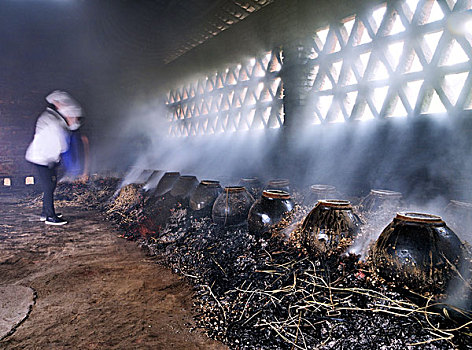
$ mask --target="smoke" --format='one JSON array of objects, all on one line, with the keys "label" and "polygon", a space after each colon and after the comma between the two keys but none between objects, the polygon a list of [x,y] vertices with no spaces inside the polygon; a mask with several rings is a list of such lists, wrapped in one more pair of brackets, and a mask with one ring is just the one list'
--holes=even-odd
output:
[{"label": "smoke", "polygon": [[[230,57],[237,61],[240,45],[222,45],[229,40],[243,40],[226,31],[215,37],[212,58],[199,51],[164,69],[154,58],[155,50],[162,44],[156,35],[148,49],[141,39],[158,32],[149,31],[155,23],[144,21],[135,28],[129,6],[118,7],[108,4],[56,2],[37,4],[10,0],[2,2],[0,28],[7,34],[0,39],[5,49],[1,57],[7,71],[21,72],[28,84],[18,84],[25,87],[39,80],[52,88],[76,84],[93,88],[86,96],[109,90],[114,101],[104,101],[104,94],[94,100],[95,109],[84,103],[94,114],[104,113],[103,105],[116,105],[116,115],[95,116],[84,126],[95,125],[99,140],[93,140],[94,171],[113,170],[123,173],[130,165],[145,168],[190,172],[200,177],[257,175],[263,178],[288,177],[293,184],[303,187],[318,183],[332,184],[347,196],[364,196],[372,188],[384,188],[402,192],[405,198],[428,210],[434,210],[427,203],[431,201],[440,206],[452,199],[472,201],[471,175],[472,170],[470,127],[451,118],[405,118],[297,127],[282,137],[280,130],[239,132],[183,138],[168,138],[164,104],[154,96],[129,97],[128,92],[139,86],[154,86],[162,84],[155,76],[148,75],[157,64],[160,76],[187,78],[194,72],[218,66]],[[253,39],[244,41],[254,52],[262,47],[256,35]],[[298,113],[287,114],[286,119],[310,120],[310,114]],[[137,15],[150,20],[155,17],[134,8]],[[136,53],[136,45],[147,53],[141,60]],[[126,96],[126,104],[119,100],[120,96]],[[136,82],[129,81],[134,75]]]},{"label": "smoke", "polygon": [[[446,215],[446,209],[449,201],[443,196],[438,196],[421,203],[412,203],[405,200],[395,207],[387,204],[371,212],[362,213],[361,215],[364,222],[358,235],[349,250],[349,253],[359,255],[362,261],[368,256],[370,248],[377,240],[383,231],[393,220],[397,213],[401,212],[422,213],[440,216],[459,238],[464,242],[471,242],[470,230],[465,230],[462,225],[457,225],[456,216],[452,214]],[[468,218],[462,218],[463,221]],[[451,219],[450,223],[447,219]]]},{"label": "smoke", "polygon": [[[122,170],[133,166],[137,169],[168,171],[178,171],[183,175],[195,175],[199,180],[208,179],[224,180],[229,184],[236,184],[241,177],[258,177],[264,181],[273,178],[289,178],[294,187],[303,188],[319,183],[334,185],[341,193],[341,199],[360,199],[372,189],[386,189],[403,193],[403,204],[397,208],[366,217],[366,224],[349,251],[365,258],[369,248],[377,239],[383,230],[393,219],[397,211],[418,212],[443,216],[445,208],[451,199],[470,200],[470,179],[466,173],[472,169],[471,159],[468,153],[470,142],[458,123],[445,119],[404,119],[323,125],[289,131],[282,129],[226,133],[185,137],[170,137],[167,131],[169,126],[163,101],[147,96],[136,98],[134,103],[122,111],[123,117],[116,120],[112,132],[120,142],[107,144],[104,150],[101,165],[112,165]],[[464,283],[450,288],[451,300],[464,291]],[[470,280],[470,264],[461,274]],[[455,232],[463,241],[468,237],[465,232]],[[134,173],[130,171],[124,181],[133,181]],[[456,301],[450,301],[455,305],[462,306]]]},{"label": "smoke", "polygon": [[382,232],[394,218],[397,210],[401,208],[394,209],[390,206],[386,206],[379,208],[373,212],[366,214],[363,218],[363,224],[360,228],[360,232],[354,240],[348,251],[351,254],[359,255],[359,260],[364,261],[367,257],[372,245],[375,243]]},{"label": "smoke", "polygon": [[371,189],[387,189],[402,193],[404,201],[404,210],[429,213],[442,216],[444,209],[452,199],[471,201],[471,172],[470,142],[462,122],[447,116],[434,118],[404,118],[321,125],[316,125],[311,128],[292,130],[291,139],[286,157],[289,170],[298,181],[294,181],[306,187],[312,184],[321,183],[333,185],[342,193],[343,199],[350,199],[354,202],[367,195]]},{"label": "smoke", "polygon": [[[471,168],[470,142],[459,121],[446,116],[435,118],[402,118],[349,123],[340,123],[314,126],[311,128],[291,130],[289,149],[286,156],[290,178],[296,177],[301,186],[306,187],[312,184],[321,183],[333,185],[341,192],[341,199],[349,199],[355,204],[373,189],[383,189],[396,191],[403,194],[403,204],[394,210],[383,210],[364,218],[366,222],[361,233],[350,250],[365,259],[369,248],[399,211],[417,212],[438,215],[444,218],[444,211],[450,200],[460,198],[470,202],[472,183],[469,173]],[[454,232],[464,241],[471,239],[470,233],[458,230]]]},{"label": "smoke", "polygon": [[421,203],[441,195],[451,195],[459,192],[456,181],[465,160],[470,161],[460,136],[446,123],[433,120],[418,122],[406,119],[333,124],[317,126],[305,131],[295,130],[289,154],[296,154],[297,162],[306,164],[306,171],[300,174],[300,182],[306,185],[317,183],[328,183],[334,185],[343,192],[358,196],[365,195],[371,188],[389,189],[403,193],[404,197]]},{"label": "smoke", "polygon": [[464,248],[464,254],[459,268],[456,274],[449,284],[444,303],[450,305],[454,308],[458,308],[459,310],[455,309],[461,314],[465,310],[469,311],[468,317],[469,321],[472,316],[470,313],[472,309],[472,254],[468,248]]},{"label": "smoke", "polygon": [[[470,182],[465,171],[472,168],[467,151],[469,142],[463,133],[457,132],[459,126],[447,119],[393,119],[381,121],[319,125],[310,128],[256,130],[185,137],[170,137],[168,133],[169,123],[166,117],[166,108],[162,100],[152,97],[148,94],[137,98],[122,111],[122,115],[111,129],[114,141],[110,144],[105,136],[101,154],[97,156],[97,165],[111,167],[123,171],[132,166],[142,169],[173,171],[196,176],[201,179],[225,179],[233,184],[243,177],[258,177],[264,181],[275,178],[289,178],[294,188],[304,189],[313,184],[322,183],[336,186],[342,197],[356,201],[368,194],[371,189],[386,189],[403,193],[404,205],[400,210],[429,213],[442,216],[445,208],[451,199],[469,200]],[[392,213],[388,220],[383,220],[375,226],[386,226],[396,213]],[[377,237],[378,233],[370,237]]]},{"label": "smoke", "polygon": [[163,171],[159,170],[155,170],[148,179],[143,187],[144,192],[145,191],[149,191],[157,187],[158,184],[161,178],[163,177],[164,173]]},{"label": "smoke", "polygon": [[136,177],[136,171],[130,171],[129,168],[168,171],[178,171],[182,174],[195,175],[199,180],[206,179],[226,179],[233,184],[237,183],[241,177],[258,177],[262,179],[269,179],[278,177],[275,169],[277,162],[277,154],[282,152],[280,141],[280,130],[260,130],[244,131],[187,137],[172,137],[168,135],[169,123],[167,119],[166,108],[162,100],[143,97],[137,99],[122,112],[122,117],[118,119],[110,130],[110,134],[116,136],[112,138],[104,137],[95,154],[95,171],[99,172],[107,169],[116,169],[121,172],[128,170],[125,175],[123,184],[128,183]]}]

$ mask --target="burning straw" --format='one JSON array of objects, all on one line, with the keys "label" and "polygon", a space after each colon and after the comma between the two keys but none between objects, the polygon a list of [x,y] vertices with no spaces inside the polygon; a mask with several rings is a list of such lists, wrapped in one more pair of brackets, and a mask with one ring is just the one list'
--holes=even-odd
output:
[{"label": "burning straw", "polygon": [[[295,248],[296,239],[286,242],[280,232],[292,224],[289,218],[279,225],[270,240],[256,239],[242,227],[235,229],[222,229],[217,227],[207,218],[196,220],[187,215],[179,224],[191,223],[189,228],[181,238],[167,245],[160,243],[148,244],[164,263],[191,280],[197,290],[195,302],[199,326],[203,327],[210,337],[220,340],[234,348],[258,348],[262,349],[283,348],[309,349],[314,348],[364,348],[385,347],[402,349],[411,345],[421,344],[425,348],[448,349],[454,344],[465,344],[469,339],[467,332],[470,323],[464,322],[461,326],[449,328],[440,313],[431,311],[432,300],[425,299],[429,304],[421,306],[406,299],[372,276],[367,266],[358,263],[358,256],[344,254],[318,255],[306,255]],[[290,213],[291,218],[299,217],[299,212]]]},{"label": "burning straw", "polygon": [[[197,324],[205,330],[210,337],[220,340],[232,348],[243,349],[339,349],[352,348],[365,349],[378,348],[401,349],[416,345],[429,349],[446,349],[469,346],[471,339],[471,320],[459,321],[452,325],[441,313],[441,308],[432,308],[433,298],[422,297],[423,304],[416,304],[408,300],[372,273],[369,266],[359,261],[359,256],[346,253],[342,240],[329,254],[323,251],[312,253],[303,250],[303,238],[297,229],[310,208],[298,207],[273,228],[271,239],[257,238],[249,234],[245,225],[223,228],[214,224],[209,217],[200,218],[177,201],[166,202],[166,198],[141,198],[139,190],[132,187],[103,208],[115,222],[127,221],[125,235],[134,238],[164,265],[187,278],[195,287],[195,306]],[[162,221],[159,226],[145,226],[151,228],[146,236],[138,233],[145,220],[155,218],[156,212]]]}]

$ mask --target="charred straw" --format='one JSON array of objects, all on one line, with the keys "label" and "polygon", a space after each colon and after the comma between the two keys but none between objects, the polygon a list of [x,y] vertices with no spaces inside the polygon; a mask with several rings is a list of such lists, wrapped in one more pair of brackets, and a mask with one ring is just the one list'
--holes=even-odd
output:
[{"label": "charred straw", "polygon": [[439,309],[430,309],[427,304],[435,302],[428,296],[422,296],[422,302],[413,302],[388,284],[367,263],[359,262],[359,256],[346,253],[346,248],[353,238],[343,234],[349,231],[341,217],[318,214],[320,220],[335,228],[329,250],[320,248],[312,235],[320,232],[304,229],[303,221],[309,214],[312,208],[297,206],[272,228],[268,237],[262,238],[249,234],[246,224],[226,227],[215,224],[209,216],[202,217],[187,206],[167,194],[154,197],[142,192],[137,186],[123,187],[117,197],[110,200],[114,192],[107,186],[86,185],[87,190],[65,184],[59,190],[69,201],[94,203],[86,208],[100,208],[106,216],[120,227],[124,236],[137,241],[161,264],[186,277],[196,290],[194,301],[197,325],[206,331],[209,336],[223,342],[233,349],[370,349],[374,348],[403,349],[415,346],[426,349],[470,348],[472,320],[451,322]]}]

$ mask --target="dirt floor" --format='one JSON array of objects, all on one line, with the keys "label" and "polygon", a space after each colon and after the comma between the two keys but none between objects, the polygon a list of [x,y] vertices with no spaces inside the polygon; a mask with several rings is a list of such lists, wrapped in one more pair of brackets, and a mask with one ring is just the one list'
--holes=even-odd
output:
[{"label": "dirt floor", "polygon": [[91,211],[81,211],[73,207],[59,209],[70,222],[67,226],[52,227],[39,222],[39,207],[17,203],[22,194],[0,194],[0,285],[20,285],[30,287],[36,292],[35,304],[26,320],[18,326],[13,334],[0,341],[0,349],[210,349],[226,349],[223,345],[209,339],[198,330],[193,330],[192,309],[192,289],[183,279],[157,264],[134,243],[122,239],[109,223],[104,221],[100,213]]}]

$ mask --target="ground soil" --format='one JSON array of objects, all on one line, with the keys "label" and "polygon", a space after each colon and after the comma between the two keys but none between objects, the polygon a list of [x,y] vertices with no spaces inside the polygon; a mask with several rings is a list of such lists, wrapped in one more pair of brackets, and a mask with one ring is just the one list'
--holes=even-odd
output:
[{"label": "ground soil", "polygon": [[54,227],[39,222],[39,209],[37,204],[20,203],[21,193],[0,194],[0,285],[21,285],[33,288],[36,293],[35,303],[27,319],[19,325],[13,334],[0,341],[0,349],[226,349],[223,345],[209,339],[199,330],[193,330],[192,289],[182,278],[163,267],[156,264],[152,257],[147,256],[134,242],[126,241],[97,211],[84,211],[70,206],[59,209],[70,221],[69,225]]}]

